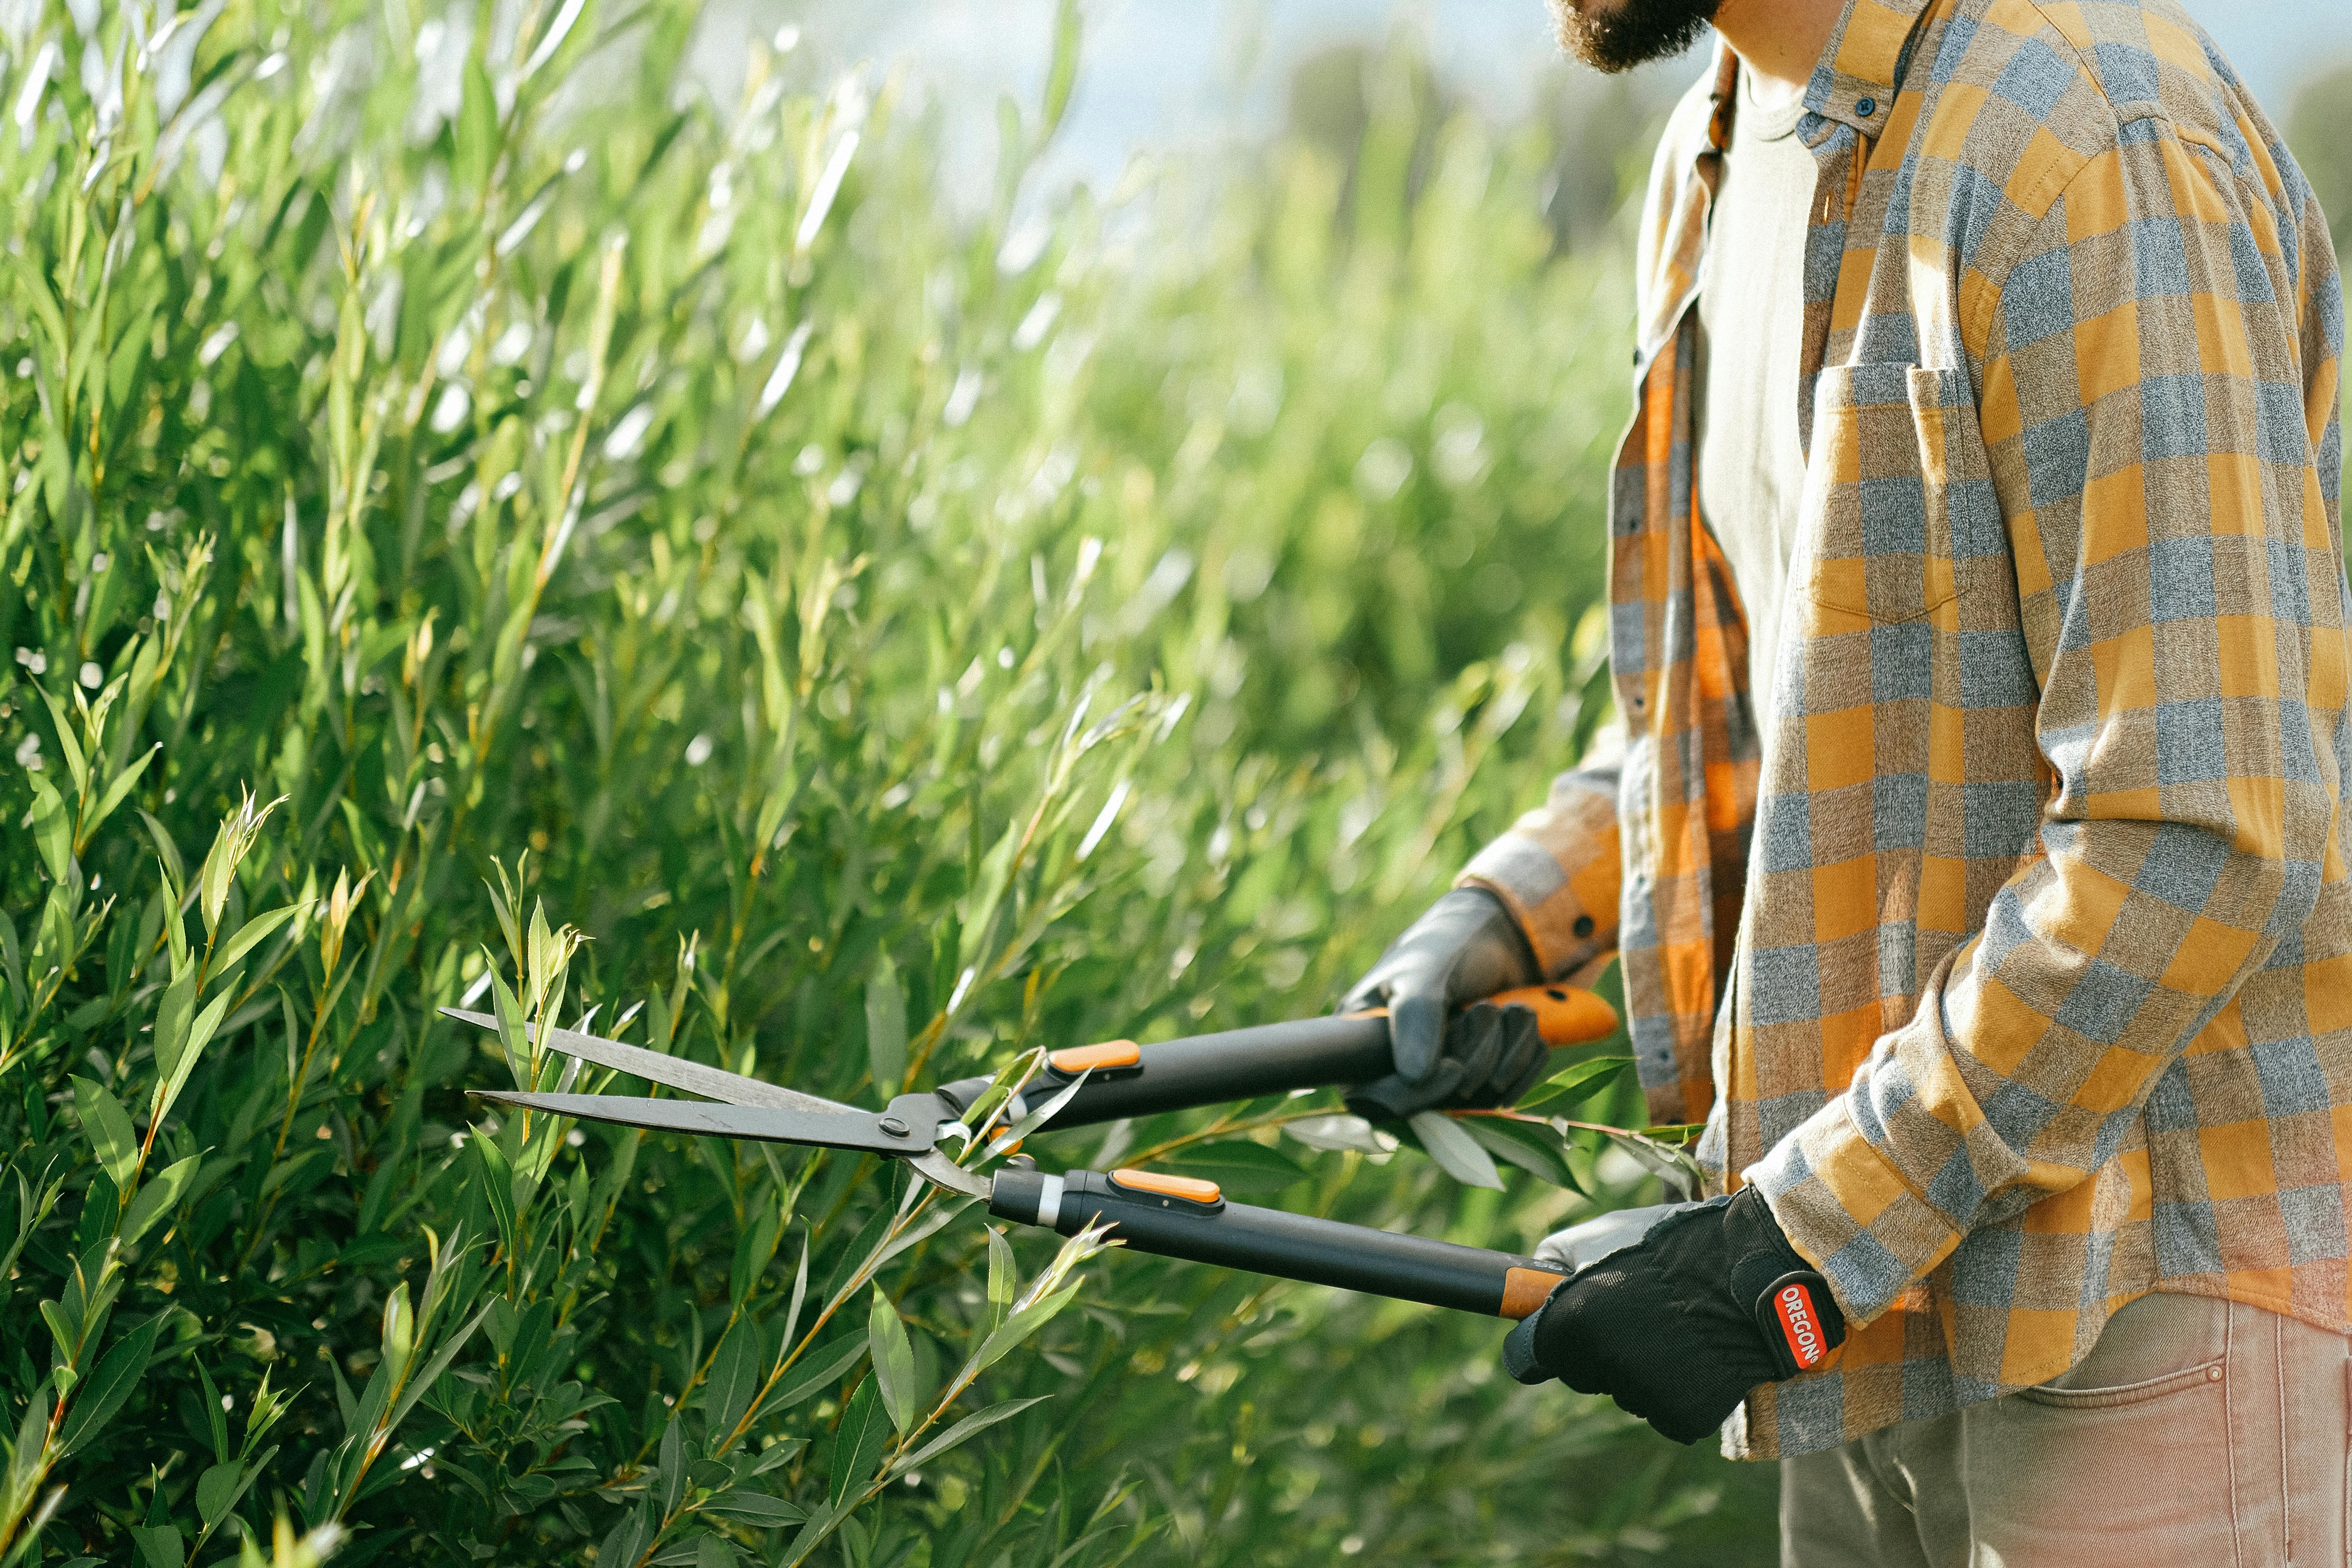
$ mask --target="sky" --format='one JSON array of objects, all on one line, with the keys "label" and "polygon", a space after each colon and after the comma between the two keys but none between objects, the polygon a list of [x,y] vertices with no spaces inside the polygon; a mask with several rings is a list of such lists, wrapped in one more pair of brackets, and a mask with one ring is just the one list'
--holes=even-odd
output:
[{"label": "sky", "polygon": [[[1083,70],[1053,165],[1061,176],[1110,184],[1133,153],[1192,147],[1269,130],[1279,121],[1283,86],[1295,62],[1330,42],[1378,41],[1402,28],[1417,35],[1453,88],[1505,119],[1527,104],[1538,82],[1561,66],[1542,0],[1089,0]],[[901,63],[940,105],[952,130],[970,129],[992,155],[992,109],[1001,93],[1033,105],[1041,93],[1055,0],[717,0],[708,12],[698,56],[705,73],[720,90],[740,68],[742,37],[796,24],[806,65],[825,72],[863,60]],[[2279,121],[2307,75],[2352,58],[2352,4],[2345,0],[2184,0]],[[1641,86],[1662,104],[1702,67],[1697,52],[1642,73]]]}]

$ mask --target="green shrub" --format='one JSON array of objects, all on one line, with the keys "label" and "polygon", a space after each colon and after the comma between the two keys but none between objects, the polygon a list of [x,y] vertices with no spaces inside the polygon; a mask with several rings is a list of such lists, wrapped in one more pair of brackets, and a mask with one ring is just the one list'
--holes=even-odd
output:
[{"label": "green shrub", "polygon": [[[1489,1562],[1645,1555],[1744,1530],[1716,1461],[1665,1449],[1592,1403],[1494,1379],[1495,1324],[1077,1247],[905,1204],[904,1178],[867,1159],[483,1118],[462,1094],[554,1070],[433,1013],[474,995],[851,1100],[1013,1062],[1036,1045],[1178,1034],[1315,1011],[1599,723],[1600,470],[1623,406],[1624,268],[1553,254],[1538,190],[1548,150],[1454,121],[1408,200],[1412,123],[1373,113],[1351,179],[1314,150],[1106,208],[1081,192],[1044,216],[1022,176],[1067,99],[1075,18],[1042,112],[1006,111],[1000,184],[977,218],[952,217],[887,78],[798,85],[792,58],[754,49],[744,100],[719,113],[677,87],[688,6],[227,4],[173,17],[145,5],[55,6],[5,36],[0,182],[11,221],[0,299],[0,1130],[4,1563],[343,1562],[994,1563]],[[1038,1154],[1073,1164],[1255,1138],[1268,1202],[1511,1248],[1639,1180],[1590,1143],[1570,1155],[1591,1201],[1525,1178],[1465,1192],[1423,1160],[1281,1143],[1264,1106],[1052,1141]]]}]

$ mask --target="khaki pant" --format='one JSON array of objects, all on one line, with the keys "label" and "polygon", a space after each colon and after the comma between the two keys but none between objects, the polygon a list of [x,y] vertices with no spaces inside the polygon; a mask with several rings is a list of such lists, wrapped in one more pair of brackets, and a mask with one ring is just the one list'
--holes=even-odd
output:
[{"label": "khaki pant", "polygon": [[2130,1303],[2115,1315],[2086,1361],[2053,1383],[1931,1419],[1902,1423],[1821,1454],[1782,1461],[1781,1561],[1791,1568],[2268,1568],[2347,1563],[2347,1460],[2352,1460],[2352,1340],[2257,1308],[2162,1293]]}]

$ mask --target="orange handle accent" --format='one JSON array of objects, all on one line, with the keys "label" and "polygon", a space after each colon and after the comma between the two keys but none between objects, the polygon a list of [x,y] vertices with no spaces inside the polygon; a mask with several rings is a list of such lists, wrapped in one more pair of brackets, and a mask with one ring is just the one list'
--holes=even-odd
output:
[{"label": "orange handle accent", "polygon": [[1540,1036],[1549,1047],[1586,1044],[1607,1038],[1618,1030],[1618,1015],[1608,1002],[1593,992],[1568,985],[1551,984],[1519,987],[1487,999],[1494,1006],[1522,1005],[1537,1013]]},{"label": "orange handle accent", "polygon": [[1507,1271],[1500,1317],[1516,1321],[1529,1317],[1540,1307],[1565,1276],[1546,1270],[1514,1267]]},{"label": "orange handle accent", "polygon": [[1047,1061],[1054,1069],[1066,1076],[1075,1076],[1082,1070],[1120,1068],[1137,1066],[1140,1058],[1139,1047],[1133,1041],[1118,1040],[1076,1047],[1066,1048],[1050,1053]]},{"label": "orange handle accent", "polygon": [[1218,1184],[1208,1180],[1133,1169],[1118,1169],[1110,1173],[1110,1180],[1121,1188],[1204,1204],[1217,1203],[1222,1197]]}]

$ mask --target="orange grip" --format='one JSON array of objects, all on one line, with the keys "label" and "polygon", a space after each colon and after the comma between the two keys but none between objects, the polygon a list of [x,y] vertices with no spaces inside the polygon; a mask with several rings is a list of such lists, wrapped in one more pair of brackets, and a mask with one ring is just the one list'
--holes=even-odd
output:
[{"label": "orange grip", "polygon": [[1543,1269],[1513,1267],[1507,1270],[1504,1295],[1498,1316],[1515,1321],[1526,1319],[1544,1304],[1551,1292],[1566,1276]]},{"label": "orange grip", "polygon": [[1086,1069],[1113,1069],[1138,1066],[1140,1058],[1139,1047],[1134,1041],[1119,1040],[1054,1051],[1047,1057],[1048,1064],[1055,1070],[1070,1078]]},{"label": "orange grip", "polygon": [[1110,1173],[1111,1181],[1119,1188],[1181,1199],[1200,1204],[1213,1204],[1221,1201],[1221,1189],[1216,1183],[1205,1179],[1187,1177],[1162,1173],[1122,1168]]},{"label": "orange grip", "polygon": [[1522,1005],[1537,1013],[1540,1036],[1549,1046],[1559,1047],[1585,1044],[1607,1038],[1618,1029],[1618,1015],[1608,1002],[1593,992],[1568,985],[1551,984],[1520,987],[1488,998],[1491,1005]]}]

